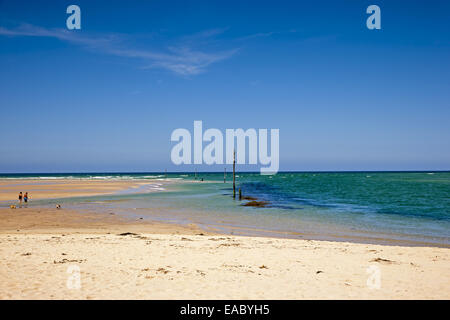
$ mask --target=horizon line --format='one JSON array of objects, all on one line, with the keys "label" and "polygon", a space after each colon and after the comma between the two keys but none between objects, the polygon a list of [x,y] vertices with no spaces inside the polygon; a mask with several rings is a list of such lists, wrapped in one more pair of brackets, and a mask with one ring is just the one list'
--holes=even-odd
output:
[{"label": "horizon line", "polygon": [[[84,172],[76,171],[71,172],[16,172],[4,173],[0,172],[0,175],[36,175],[40,174],[45,175],[50,175],[52,174],[57,175],[80,174],[150,174],[197,174],[201,173],[205,174],[214,173],[218,173],[222,174],[225,171],[134,171],[103,171],[105,172],[97,171],[88,171]],[[282,173],[364,173],[368,172],[373,173],[412,173],[435,172],[450,172],[450,169],[446,169],[444,170],[280,170],[275,174]],[[236,171],[236,173],[260,173],[260,171]],[[226,171],[226,175],[232,173],[232,171]]]}]

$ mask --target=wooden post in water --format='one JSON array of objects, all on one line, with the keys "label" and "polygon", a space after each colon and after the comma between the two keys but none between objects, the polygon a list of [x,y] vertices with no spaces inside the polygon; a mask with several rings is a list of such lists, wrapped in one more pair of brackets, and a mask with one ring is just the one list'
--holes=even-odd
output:
[{"label": "wooden post in water", "polygon": [[235,169],[236,157],[236,153],[234,149],[233,158],[233,198],[237,197],[236,196],[235,181]]},{"label": "wooden post in water", "polygon": [[226,166],[224,169],[224,183],[226,183]]}]

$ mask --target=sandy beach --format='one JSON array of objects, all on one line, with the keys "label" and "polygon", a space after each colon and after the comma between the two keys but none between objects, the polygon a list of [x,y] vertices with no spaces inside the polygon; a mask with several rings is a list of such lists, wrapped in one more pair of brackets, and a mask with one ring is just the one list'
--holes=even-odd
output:
[{"label": "sandy beach", "polygon": [[[212,230],[208,232],[193,225],[186,226],[142,220],[132,220],[112,214],[76,210],[39,208],[30,207],[18,209],[0,208],[0,299],[348,299],[450,299],[450,249],[434,247],[409,247],[320,241],[220,235]],[[77,182],[60,182],[60,195],[70,192],[75,183],[79,189],[88,190]],[[104,187],[116,191],[131,184],[119,182]],[[92,188],[100,185],[96,182],[82,182]],[[56,195],[51,191],[47,194],[40,194],[43,198]],[[1,186],[6,189],[4,181]]]},{"label": "sandy beach", "polygon": [[116,180],[85,180],[79,179],[75,180],[61,179],[48,180],[20,179],[10,179],[6,180],[0,180],[0,201],[17,201],[19,192],[28,192],[33,200],[45,199],[52,199],[68,197],[76,197],[102,195],[110,194],[129,189],[136,189],[142,186],[156,184],[156,181]]}]

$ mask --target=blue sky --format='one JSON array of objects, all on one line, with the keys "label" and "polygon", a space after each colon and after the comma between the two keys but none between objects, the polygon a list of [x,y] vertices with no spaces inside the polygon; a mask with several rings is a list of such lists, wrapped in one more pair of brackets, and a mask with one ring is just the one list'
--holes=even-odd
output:
[{"label": "blue sky", "polygon": [[[441,1],[165,1],[0,1],[0,172],[149,171],[193,171],[194,166],[174,166],[170,160],[170,135],[175,128],[193,129],[193,120],[202,120],[205,128],[280,128],[280,170],[450,170],[450,2]],[[66,7],[71,4],[80,5],[82,30],[66,30]],[[381,30],[367,30],[365,9],[373,3],[381,7]],[[198,170],[223,171],[223,166],[200,166]],[[248,165],[241,170],[256,170]]]}]

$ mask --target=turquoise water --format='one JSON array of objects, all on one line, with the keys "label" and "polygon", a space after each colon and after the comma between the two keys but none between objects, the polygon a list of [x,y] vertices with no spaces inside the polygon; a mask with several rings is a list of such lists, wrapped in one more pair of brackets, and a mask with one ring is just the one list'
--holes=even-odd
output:
[{"label": "turquoise water", "polygon": [[227,183],[223,183],[223,173],[199,173],[196,180],[193,173],[177,174],[153,174],[72,174],[50,175],[0,175],[0,179],[25,178],[55,179],[60,178],[157,180],[165,190],[139,194],[124,192],[111,196],[45,201],[33,201],[34,205],[52,205],[56,202],[64,203],[65,207],[80,207],[113,212],[135,218],[154,219],[180,223],[197,223],[202,226],[211,227],[227,233],[256,235],[263,234],[314,239],[349,240],[382,243],[450,245],[450,172],[371,172],[317,173],[286,172],[271,176],[263,176],[258,173],[238,173],[237,178],[237,187],[242,189],[244,195],[255,197],[270,202],[267,208],[242,207],[245,202],[232,199],[231,174],[227,175]]}]

